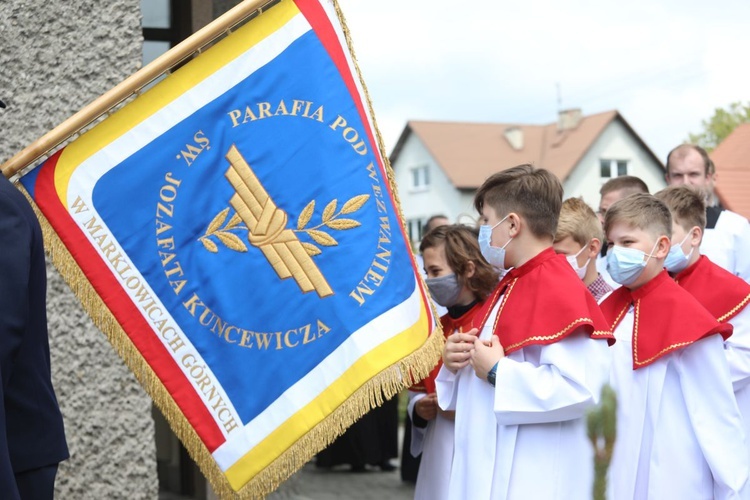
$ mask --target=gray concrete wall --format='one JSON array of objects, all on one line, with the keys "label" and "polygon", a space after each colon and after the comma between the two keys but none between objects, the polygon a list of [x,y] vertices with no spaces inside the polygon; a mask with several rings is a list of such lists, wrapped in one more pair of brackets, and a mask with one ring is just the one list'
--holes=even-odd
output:
[{"label": "gray concrete wall", "polygon": [[[0,98],[9,106],[0,112],[0,164],[138,69],[141,59],[140,0],[1,0],[0,5]],[[48,265],[48,304],[53,380],[64,417],[71,458],[62,464],[58,475],[56,497],[63,499],[158,498],[158,487],[151,401],[116,354],[103,334],[95,327],[58,273]]]}]

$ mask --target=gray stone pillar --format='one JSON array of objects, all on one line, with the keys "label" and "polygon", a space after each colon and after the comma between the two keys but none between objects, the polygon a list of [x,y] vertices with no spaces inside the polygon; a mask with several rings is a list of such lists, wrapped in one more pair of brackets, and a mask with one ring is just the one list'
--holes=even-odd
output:
[{"label": "gray stone pillar", "polygon": [[[9,106],[0,112],[0,164],[140,68],[142,40],[139,0],[1,0],[0,5],[0,98]],[[158,486],[151,401],[100,331],[95,327],[59,274],[48,265],[48,309],[53,382],[64,417],[71,458],[60,466],[55,494],[59,498],[95,499],[108,498],[158,498]]]}]

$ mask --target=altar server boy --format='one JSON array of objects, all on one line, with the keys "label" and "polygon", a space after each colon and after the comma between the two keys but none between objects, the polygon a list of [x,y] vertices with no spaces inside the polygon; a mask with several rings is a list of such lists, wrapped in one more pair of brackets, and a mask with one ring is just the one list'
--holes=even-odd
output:
[{"label": "altar server boy", "polygon": [[739,409],[743,417],[746,439],[750,432],[750,306],[750,284],[719,266],[702,254],[700,248],[706,223],[705,200],[698,191],[685,185],[668,187],[654,195],[666,204],[672,214],[672,238],[670,251],[665,261],[665,267],[679,285],[689,292],[720,322],[729,322],[733,327],[733,334],[724,342],[724,351],[729,365],[730,375]]},{"label": "altar server boy", "polygon": [[597,269],[596,264],[597,257],[600,253],[604,239],[602,225],[593,210],[580,198],[568,198],[563,202],[553,245],[554,250],[558,253],[565,255],[568,262],[582,280],[597,302],[613,290]]},{"label": "altar server boy", "polygon": [[693,296],[674,282],[664,269],[664,262],[669,252],[672,232],[672,217],[666,205],[652,195],[636,194],[619,201],[610,207],[605,218],[605,231],[608,241],[608,268],[613,279],[623,285],[601,303],[602,310],[612,326],[617,342],[612,348],[611,382],[617,394],[617,437],[610,469],[609,499],[722,499],[747,498],[748,460],[741,417],[734,396],[722,342],[731,335],[732,326],[718,322]]},{"label": "altar server boy", "polygon": [[436,381],[439,407],[455,411],[455,449],[448,488],[451,499],[566,499],[590,497],[592,480],[591,447],[585,436],[585,411],[598,402],[599,390],[608,373],[608,327],[594,299],[563,256],[555,253],[552,247],[564,191],[556,177],[545,170],[523,165],[497,173],[488,178],[476,193],[475,206],[481,216],[479,242],[483,255],[504,276],[479,313],[478,330],[453,334],[447,338],[442,367]]}]

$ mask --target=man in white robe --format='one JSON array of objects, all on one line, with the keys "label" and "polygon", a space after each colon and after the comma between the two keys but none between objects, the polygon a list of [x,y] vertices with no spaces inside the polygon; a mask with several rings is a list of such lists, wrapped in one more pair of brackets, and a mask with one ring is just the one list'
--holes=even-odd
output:
[{"label": "man in white robe", "polygon": [[[717,206],[707,208],[708,221],[701,246],[701,252],[710,258],[713,262],[746,281],[750,284],[750,224],[743,216]],[[719,212],[716,218],[715,212]]]},{"label": "man in white robe", "polygon": [[[472,366],[466,366],[454,374],[444,367],[437,377],[438,404],[445,410],[461,408],[456,412],[454,457],[449,484],[449,499],[582,499],[590,497],[593,483],[593,452],[586,435],[585,411],[598,402],[599,390],[607,374],[609,355],[606,342],[593,342],[585,332],[575,332],[559,342],[544,346],[535,345],[515,351],[503,359],[496,371],[496,388],[477,377]],[[490,323],[483,328],[480,339],[489,340],[493,330]]]},{"label": "man in white robe", "polygon": [[[725,209],[719,205],[713,206],[707,202],[707,222],[701,246],[701,252],[713,262],[735,275],[750,283],[750,225],[747,219],[740,215]],[[683,144],[673,149],[667,156],[667,170],[665,177],[668,184],[673,185],[687,184],[702,191],[707,201],[715,199],[714,187],[716,179],[715,167],[707,152],[701,147],[689,144]]]},{"label": "man in white robe", "polygon": [[750,435],[750,306],[750,284],[714,263],[700,251],[706,222],[706,212],[702,195],[686,186],[671,186],[654,195],[667,205],[673,215],[672,234],[672,247],[664,265],[678,284],[696,298],[717,321],[728,323],[733,326],[733,334],[724,342],[724,351],[729,365],[730,379],[744,424],[746,437]]}]

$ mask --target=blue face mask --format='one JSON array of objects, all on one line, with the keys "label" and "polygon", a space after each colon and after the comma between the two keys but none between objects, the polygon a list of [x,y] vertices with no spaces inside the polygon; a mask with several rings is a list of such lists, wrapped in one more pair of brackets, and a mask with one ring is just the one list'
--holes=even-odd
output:
[{"label": "blue face mask", "polygon": [[682,246],[691,234],[687,234],[681,243],[672,246],[667,257],[665,258],[664,266],[670,273],[678,273],[686,268],[693,253],[694,247],[691,247],[690,251],[687,255],[683,253]]},{"label": "blue face mask", "polygon": [[616,282],[624,286],[628,286],[635,282],[642,273],[658,244],[658,240],[649,254],[637,249],[618,246],[614,246],[610,248],[607,254],[607,269],[612,279]]},{"label": "blue face mask", "polygon": [[491,245],[492,230],[508,218],[509,214],[492,227],[488,225],[481,225],[479,233],[478,240],[481,252],[487,262],[500,271],[501,277],[509,270],[505,268],[505,249],[513,238],[509,239],[502,247],[495,247]]}]

